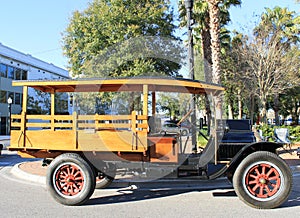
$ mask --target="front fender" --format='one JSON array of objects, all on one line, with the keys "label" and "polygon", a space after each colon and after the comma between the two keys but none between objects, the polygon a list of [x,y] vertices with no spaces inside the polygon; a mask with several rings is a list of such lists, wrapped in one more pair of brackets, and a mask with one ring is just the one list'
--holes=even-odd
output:
[{"label": "front fender", "polygon": [[227,172],[231,172],[233,174],[235,170],[242,160],[248,155],[257,151],[268,151],[276,154],[276,149],[277,149],[284,146],[283,145],[279,143],[269,142],[254,142],[242,148],[232,159],[227,170]]}]

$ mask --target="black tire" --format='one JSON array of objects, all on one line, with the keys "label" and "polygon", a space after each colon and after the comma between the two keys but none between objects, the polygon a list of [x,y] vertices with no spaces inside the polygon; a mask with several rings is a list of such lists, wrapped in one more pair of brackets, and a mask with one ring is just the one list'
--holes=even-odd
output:
[{"label": "black tire", "polygon": [[96,189],[103,189],[111,185],[111,184],[113,181],[115,179],[109,176],[103,175],[105,176],[98,176],[96,179]]},{"label": "black tire", "polygon": [[80,155],[73,153],[65,153],[55,158],[51,163],[47,171],[46,182],[47,187],[52,197],[58,202],[62,204],[71,206],[76,205],[80,205],[86,202],[90,197],[93,193],[95,189],[95,176],[94,172],[90,166]]},{"label": "black tire", "polygon": [[188,135],[188,131],[186,130],[182,130],[181,133],[182,136],[187,136]]},{"label": "black tire", "polygon": [[103,189],[109,186],[113,181],[116,175],[116,168],[114,164],[105,162],[103,161],[98,160],[94,163],[95,169],[96,185],[96,189]]},{"label": "black tire", "polygon": [[1,154],[3,149],[3,145],[1,143],[0,145],[0,156]]},{"label": "black tire", "polygon": [[249,206],[260,209],[268,209],[275,208],[279,206],[287,200],[292,189],[292,174],[290,169],[288,165],[279,157],[275,154],[270,152],[264,151],[259,151],[251,154],[246,157],[240,164],[237,168],[234,174],[233,179],[233,186],[238,197]]}]

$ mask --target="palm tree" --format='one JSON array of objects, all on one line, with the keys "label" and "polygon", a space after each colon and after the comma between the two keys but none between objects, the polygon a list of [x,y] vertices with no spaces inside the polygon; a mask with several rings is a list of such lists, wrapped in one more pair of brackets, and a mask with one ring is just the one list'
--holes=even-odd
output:
[{"label": "palm tree", "polygon": [[299,33],[300,35],[300,30],[298,26],[300,23],[300,18],[296,15],[295,11],[290,11],[286,8],[282,8],[277,5],[274,9],[266,8],[266,12],[261,15],[261,21],[258,26],[254,30],[254,34],[260,37],[265,37],[278,35],[277,34],[281,35],[280,38],[280,44],[285,43],[288,47],[292,44],[300,41]]},{"label": "palm tree", "polygon": [[[205,81],[208,82],[212,82],[212,74],[211,70],[212,66],[212,56],[211,41],[210,24],[210,20],[208,2],[204,0],[198,0],[194,2],[193,13],[193,18],[196,24],[194,28],[194,37],[196,42],[195,49],[200,50],[203,56],[204,61],[204,65]],[[237,6],[241,4],[241,0],[221,0],[219,6],[220,10],[219,17],[221,27],[225,26],[230,20],[229,12],[228,9],[232,6]],[[180,15],[182,21],[180,26],[186,26],[185,13],[184,0],[179,1]]]}]

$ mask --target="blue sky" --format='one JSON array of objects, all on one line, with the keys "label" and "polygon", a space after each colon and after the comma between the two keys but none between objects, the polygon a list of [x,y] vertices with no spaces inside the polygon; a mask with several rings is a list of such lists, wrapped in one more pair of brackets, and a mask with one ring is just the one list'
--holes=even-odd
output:
[{"label": "blue sky", "polygon": [[[1,0],[0,15],[1,30],[0,31],[0,43],[20,51],[61,67],[66,69],[67,63],[67,59],[62,55],[61,44],[61,34],[67,26],[73,11],[76,10],[83,11],[91,0],[48,0],[44,1],[38,0]],[[242,29],[242,27],[251,28],[257,20],[254,15],[260,15],[266,6],[272,8],[277,5],[282,7],[286,7],[299,13],[300,11],[300,4],[296,4],[294,0],[242,0],[242,7],[231,8],[231,15],[232,21],[229,25],[230,29]],[[174,3],[176,0],[172,0]]]}]

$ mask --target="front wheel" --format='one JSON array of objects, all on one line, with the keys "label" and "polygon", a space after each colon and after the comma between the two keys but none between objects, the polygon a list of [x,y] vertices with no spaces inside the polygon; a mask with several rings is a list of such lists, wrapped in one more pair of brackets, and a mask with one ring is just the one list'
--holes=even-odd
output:
[{"label": "front wheel", "polygon": [[80,155],[73,153],[66,153],[57,157],[53,160],[49,166],[47,173],[46,180],[47,187],[50,193],[55,200],[62,204],[67,205],[80,205],[86,202],[90,197],[93,193],[95,188],[95,179],[94,172],[90,166]]},{"label": "front wheel", "polygon": [[244,202],[252,207],[262,209],[269,209],[274,208],[279,206],[286,201],[291,191],[292,187],[292,174],[290,169],[288,165],[279,157],[273,153],[265,151],[258,151],[247,156],[240,164],[236,170],[233,176],[233,185],[236,192],[239,198]]}]

